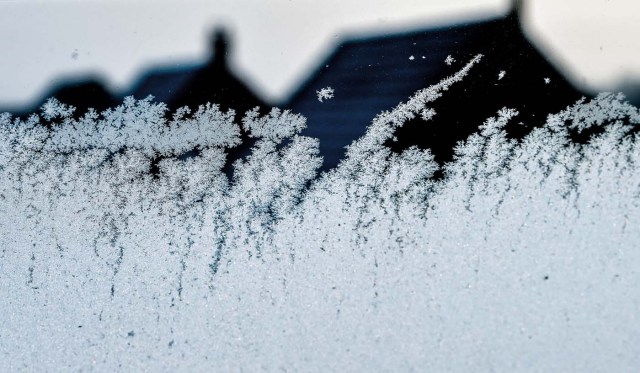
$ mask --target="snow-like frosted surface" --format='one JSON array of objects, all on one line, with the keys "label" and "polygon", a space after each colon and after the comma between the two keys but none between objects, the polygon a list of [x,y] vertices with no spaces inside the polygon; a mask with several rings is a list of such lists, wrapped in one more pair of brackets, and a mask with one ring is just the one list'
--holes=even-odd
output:
[{"label": "snow-like frosted surface", "polygon": [[[443,180],[431,179],[438,167],[429,152],[413,148],[395,155],[383,145],[408,118],[437,116],[428,106],[479,64],[479,56],[452,77],[422,91],[397,107],[376,117],[365,135],[350,146],[346,158],[337,169],[319,176],[318,141],[296,135],[305,125],[304,117],[275,109],[265,117],[249,111],[241,122],[258,140],[249,159],[236,163],[233,181],[223,174],[224,148],[237,144],[239,129],[233,112],[223,113],[215,106],[204,106],[192,114],[180,109],[170,122],[164,119],[165,106],[132,99],[105,114],[90,113],[78,121],[71,118],[72,109],[51,100],[40,115],[23,122],[0,115],[0,371],[280,371],[636,371],[640,364],[640,146],[637,131],[640,114],[619,96],[604,94],[547,117],[547,123],[519,142],[507,138],[503,129],[518,113],[504,108],[457,147],[455,159],[445,167]],[[572,144],[569,133],[600,128],[588,144]],[[198,145],[202,155],[182,161],[176,156]],[[153,157],[163,156],[157,177],[149,173]]]}]

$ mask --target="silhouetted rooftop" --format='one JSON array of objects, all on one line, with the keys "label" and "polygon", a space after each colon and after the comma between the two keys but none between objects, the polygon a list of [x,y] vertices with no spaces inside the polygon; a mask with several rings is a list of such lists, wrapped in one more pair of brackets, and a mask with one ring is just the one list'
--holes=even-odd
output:
[{"label": "silhouetted rooftop", "polygon": [[252,92],[231,70],[227,62],[227,56],[229,52],[229,37],[221,30],[215,30],[211,42],[211,55],[208,61],[203,64],[190,64],[178,66],[151,68],[134,86],[132,90],[128,93],[139,99],[153,95],[156,101],[162,102],[168,105],[170,109],[176,109],[182,106],[196,107],[207,102],[219,104],[223,109],[234,109],[240,116],[246,111],[257,106],[266,106],[265,102]]},{"label": "silhouetted rooftop", "polygon": [[[464,139],[489,117],[505,106],[513,107],[521,111],[518,121],[531,122],[533,116],[559,110],[581,96],[563,77],[530,43],[521,31],[518,12],[513,11],[504,17],[387,35],[353,38],[342,42],[309,79],[284,106],[308,117],[308,127],[303,134],[320,139],[321,152],[325,158],[325,168],[332,168],[344,154],[344,147],[362,135],[373,118],[382,111],[391,109],[420,89],[425,88],[452,74],[477,54],[484,54],[483,61],[471,71],[470,76],[434,104],[437,115],[429,124],[414,120],[397,132],[399,141],[391,146],[397,149],[413,145],[432,149],[439,161],[449,160],[456,142]],[[326,87],[333,87],[335,98],[319,103],[315,92]],[[449,65],[445,61],[449,55],[456,60]],[[504,77],[499,79],[500,71],[504,71]]]},{"label": "silhouetted rooftop", "polygon": [[217,30],[212,34],[210,58],[203,63],[190,63],[159,66],[148,70],[132,86],[129,90],[120,95],[110,92],[99,78],[93,76],[73,78],[54,85],[33,108],[31,105],[13,113],[19,115],[28,114],[39,108],[48,97],[54,97],[62,102],[77,107],[76,114],[80,115],[91,107],[100,111],[121,103],[124,96],[132,95],[139,100],[153,94],[155,101],[165,103],[172,111],[185,105],[194,108],[208,102],[219,104],[223,109],[234,109],[240,113],[258,106],[265,106],[264,101],[256,96],[236,75],[227,64],[227,57],[229,46],[229,37],[221,30]]}]

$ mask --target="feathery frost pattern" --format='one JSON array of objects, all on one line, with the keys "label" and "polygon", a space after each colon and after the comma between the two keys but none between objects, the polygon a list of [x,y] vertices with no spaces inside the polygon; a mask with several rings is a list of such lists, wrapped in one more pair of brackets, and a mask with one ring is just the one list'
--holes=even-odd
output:
[{"label": "feathery frost pattern", "polygon": [[324,100],[328,100],[333,98],[334,96],[334,89],[331,87],[326,87],[316,91],[318,101],[322,103]]},{"label": "feathery frost pattern", "polygon": [[[124,369],[159,371],[243,370],[342,371],[493,371],[534,370],[549,371],[631,371],[639,366],[640,284],[640,176],[639,112],[619,95],[607,94],[573,104],[560,113],[552,113],[522,140],[509,139],[504,128],[518,115],[517,108],[506,108],[479,125],[478,131],[456,146],[454,159],[443,167],[443,178],[432,177],[439,167],[428,150],[410,148],[395,154],[383,145],[407,121],[418,116],[428,120],[438,114],[428,106],[455,84],[460,84],[482,58],[478,55],[457,73],[374,118],[366,133],[348,147],[346,157],[335,169],[321,174],[318,140],[298,135],[307,124],[301,115],[276,109],[263,116],[255,109],[240,118],[209,103],[193,111],[181,108],[168,117],[165,105],[127,98],[122,105],[99,114],[93,110],[74,120],[72,108],[50,99],[39,113],[24,120],[0,115],[0,337],[0,371],[42,368],[106,371]],[[240,144],[240,125],[256,142],[249,157],[235,162],[231,180],[223,171],[227,149]],[[570,141],[574,133],[594,133],[585,144]],[[198,156],[180,156],[197,147]],[[150,171],[157,161],[157,175]]]}]

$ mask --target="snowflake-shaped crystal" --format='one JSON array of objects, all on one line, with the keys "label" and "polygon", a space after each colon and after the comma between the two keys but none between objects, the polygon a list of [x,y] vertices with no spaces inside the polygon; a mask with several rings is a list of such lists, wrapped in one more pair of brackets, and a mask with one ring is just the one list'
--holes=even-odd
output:
[{"label": "snowflake-shaped crystal", "polygon": [[318,100],[318,101],[323,102],[324,102],[324,100],[332,99],[334,96],[334,90],[331,86],[320,89],[322,90],[316,91]]},{"label": "snowflake-shaped crystal", "polygon": [[451,66],[455,61],[455,59],[450,55],[448,55],[445,60],[445,64],[448,64],[446,65]]}]

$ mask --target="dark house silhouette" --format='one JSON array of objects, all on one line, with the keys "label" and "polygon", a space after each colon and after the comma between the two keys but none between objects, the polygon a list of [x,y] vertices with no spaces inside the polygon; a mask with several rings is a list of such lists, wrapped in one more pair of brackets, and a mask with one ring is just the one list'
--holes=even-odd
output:
[{"label": "dark house silhouette", "polygon": [[229,67],[227,59],[229,52],[229,42],[228,37],[223,31],[219,30],[213,34],[211,49],[212,53],[208,61],[202,65],[185,65],[177,67],[161,67],[151,70],[142,76],[127,95],[132,95],[139,100],[153,94],[156,101],[165,103],[172,110],[185,106],[189,106],[193,109],[202,104],[209,102],[219,104],[222,110],[234,109],[239,117],[245,112],[257,106],[266,108],[267,104],[254,93],[239,79],[235,75]]},{"label": "dark house silhouette", "polygon": [[[463,82],[456,84],[432,105],[437,114],[430,122],[420,119],[411,120],[396,132],[397,141],[389,144],[396,151],[412,145],[431,149],[439,163],[451,160],[456,142],[466,139],[486,119],[504,107],[516,108],[520,114],[507,130],[512,137],[521,137],[533,127],[543,124],[547,114],[561,110],[582,96],[532,45],[521,30],[520,18],[523,10],[521,1],[515,1],[512,10],[503,17],[448,26],[387,35],[350,39],[340,44],[284,106],[307,117],[307,129],[302,134],[319,138],[325,169],[334,167],[344,155],[344,147],[363,134],[373,118],[383,110],[390,110],[418,90],[427,87],[456,72],[476,54],[484,54],[483,59]],[[335,98],[320,103],[315,92],[325,87],[332,87],[335,91]],[[456,61],[449,64],[444,62],[451,55]]]},{"label": "dark house silhouette", "polygon": [[[131,89],[123,94],[114,94],[108,91],[98,77],[80,78],[66,81],[53,87],[35,105],[19,110],[10,110],[14,116],[27,116],[42,106],[47,99],[53,97],[66,104],[76,107],[75,116],[80,117],[91,107],[99,112],[120,104],[125,96],[133,96],[137,99],[144,99],[150,95],[154,96],[154,101],[165,103],[170,113],[185,105],[196,111],[198,106],[209,102],[218,104],[222,110],[235,109],[238,124],[245,111],[258,107],[265,108],[269,106],[246,86],[230,69],[227,59],[229,52],[229,38],[223,31],[217,30],[212,34],[211,55],[204,64],[181,64],[174,67],[162,67],[152,68],[133,84]],[[228,163],[225,171],[230,174],[230,166],[233,161],[248,154],[255,140],[248,137],[246,133],[241,132],[242,144],[228,151]],[[182,156],[189,157],[198,154],[199,149],[195,149]],[[154,159],[154,167],[160,159]]]},{"label": "dark house silhouette", "polygon": [[58,83],[48,90],[37,100],[35,105],[30,105],[14,110],[0,110],[0,112],[7,111],[18,117],[25,117],[36,111],[50,98],[55,98],[61,102],[75,107],[74,116],[79,117],[85,113],[89,108],[93,108],[99,112],[117,105],[121,102],[120,98],[115,96],[105,88],[105,85],[100,77],[92,75],[88,76],[65,79]]},{"label": "dark house silhouette", "polygon": [[21,116],[29,114],[38,109],[48,98],[53,97],[64,103],[76,107],[76,116],[82,115],[91,107],[99,112],[122,103],[124,96],[132,95],[139,100],[153,94],[155,101],[165,103],[171,111],[183,106],[188,106],[195,110],[200,105],[209,102],[219,104],[223,110],[234,109],[239,115],[257,106],[263,107],[267,105],[239,79],[234,74],[228,66],[227,59],[229,44],[227,35],[223,31],[219,30],[213,33],[210,58],[204,64],[182,64],[176,67],[164,67],[152,68],[133,84],[131,89],[123,93],[115,94],[107,89],[99,77],[93,76],[70,79],[57,84],[43,95],[36,105],[11,111],[14,115]]},{"label": "dark house silhouette", "polygon": [[[193,110],[199,106],[208,102],[218,104],[221,110],[233,109],[237,115],[235,119],[238,124],[245,112],[256,107],[265,108],[269,106],[246,86],[231,70],[228,63],[229,45],[229,38],[223,31],[218,30],[213,34],[211,46],[212,54],[204,65],[185,65],[178,67],[161,67],[151,70],[142,76],[127,95],[131,95],[138,99],[142,99],[150,95],[154,96],[155,101],[165,103],[171,112],[186,105]],[[231,164],[236,160],[249,154],[255,140],[249,137],[245,131],[241,131],[241,144],[228,150],[228,160],[224,172],[231,174]],[[190,156],[198,154],[198,148],[184,156]]]},{"label": "dark house silhouette", "polygon": [[[382,111],[391,109],[420,89],[427,87],[456,72],[475,55],[484,54],[483,59],[463,82],[456,84],[432,105],[438,114],[430,121],[411,120],[396,132],[397,141],[387,144],[397,151],[413,145],[430,149],[440,163],[450,161],[456,143],[467,138],[488,118],[504,107],[516,108],[520,114],[507,130],[512,137],[520,137],[543,123],[547,114],[561,110],[582,96],[544,57],[529,41],[521,29],[522,0],[515,0],[512,10],[503,17],[386,35],[349,39],[341,43],[299,89],[281,107],[306,115],[308,127],[302,134],[319,139],[325,169],[334,167],[344,155],[345,147],[363,134],[373,118]],[[90,106],[100,111],[120,103],[124,95],[131,95],[140,100],[152,94],[157,102],[165,102],[171,111],[186,105],[194,109],[207,102],[218,103],[223,110],[234,109],[238,123],[244,112],[257,106],[264,108],[270,106],[249,89],[231,70],[228,64],[229,42],[225,33],[219,30],[212,35],[210,59],[201,64],[183,64],[153,68],[139,78],[125,94],[117,95],[108,92],[97,78],[76,81],[57,86],[46,95],[77,107],[76,115],[82,115]],[[244,132],[241,146],[229,152],[229,162],[247,155],[253,142]],[[335,98],[319,102],[316,92],[327,86],[335,90]],[[456,62],[444,63],[450,55]],[[43,103],[44,99],[37,107],[28,109],[25,113],[31,112]]]}]

